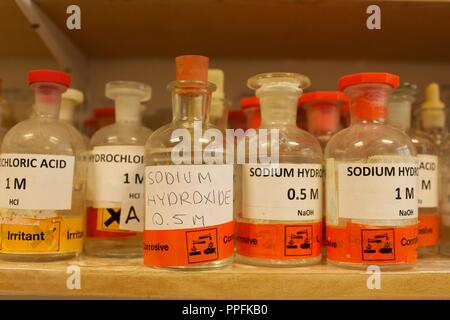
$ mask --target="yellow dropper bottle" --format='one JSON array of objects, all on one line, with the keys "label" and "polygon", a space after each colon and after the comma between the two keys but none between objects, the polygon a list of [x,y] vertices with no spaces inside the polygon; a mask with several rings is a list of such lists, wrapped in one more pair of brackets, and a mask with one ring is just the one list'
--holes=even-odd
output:
[{"label": "yellow dropper bottle", "polygon": [[422,103],[421,108],[421,115],[420,117],[422,130],[432,136],[433,141],[437,144],[440,145],[443,139],[446,134],[446,123],[445,104],[441,101],[440,96],[440,91],[439,86],[436,82],[431,82],[426,88],[426,100]]}]

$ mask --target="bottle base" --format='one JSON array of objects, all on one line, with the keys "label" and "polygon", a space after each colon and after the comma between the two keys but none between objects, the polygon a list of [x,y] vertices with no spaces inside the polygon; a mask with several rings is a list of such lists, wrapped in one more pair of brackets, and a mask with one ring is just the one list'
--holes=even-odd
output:
[{"label": "bottle base", "polygon": [[320,264],[322,260],[321,256],[313,258],[293,259],[284,260],[278,259],[266,259],[249,257],[237,254],[236,255],[236,262],[239,263],[248,265],[268,267],[295,267],[308,266],[318,264]]},{"label": "bottle base", "polygon": [[125,239],[123,238],[114,239],[96,238],[87,238],[85,242],[85,255],[103,258],[121,258],[128,259],[139,258],[143,256],[143,250],[141,241],[136,241],[136,238]]},{"label": "bottle base", "polygon": [[328,259],[327,258],[327,263],[334,266],[347,269],[358,270],[366,270],[370,266],[376,266],[380,268],[380,270],[385,271],[398,271],[411,269],[415,267],[415,263],[409,263],[387,264],[377,264],[375,260],[371,263],[364,264],[358,263],[352,263],[335,261]]},{"label": "bottle base", "polygon": [[24,254],[4,253],[0,253],[0,260],[18,262],[47,262],[65,260],[71,259],[76,257],[81,253],[75,252],[68,252],[66,253],[43,253],[39,254],[31,253]]},{"label": "bottle base", "polygon": [[198,264],[200,265],[180,266],[171,266],[167,267],[151,266],[147,266],[156,269],[162,270],[183,271],[202,271],[213,270],[217,269],[224,268],[232,264],[234,257],[230,257],[228,258],[219,260],[206,263]]}]

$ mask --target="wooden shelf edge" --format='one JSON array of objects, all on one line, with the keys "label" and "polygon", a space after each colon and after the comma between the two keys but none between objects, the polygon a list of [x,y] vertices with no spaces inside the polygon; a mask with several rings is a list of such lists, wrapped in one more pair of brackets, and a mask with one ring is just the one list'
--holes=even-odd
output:
[{"label": "wooden shelf edge", "polygon": [[[342,269],[327,265],[323,265],[301,268],[262,268],[245,266],[237,264],[220,270],[192,272],[157,270],[142,266],[140,260],[128,260],[84,258],[75,261],[46,263],[20,263],[0,262],[0,295],[16,296],[57,297],[85,298],[90,297],[173,299],[450,299],[450,260],[443,258],[437,258],[421,261],[416,268],[408,271],[381,272],[381,289],[367,289],[367,283],[369,275],[364,271]],[[69,265],[80,265],[81,286],[80,290],[67,288],[66,282],[70,275],[66,272]]]}]

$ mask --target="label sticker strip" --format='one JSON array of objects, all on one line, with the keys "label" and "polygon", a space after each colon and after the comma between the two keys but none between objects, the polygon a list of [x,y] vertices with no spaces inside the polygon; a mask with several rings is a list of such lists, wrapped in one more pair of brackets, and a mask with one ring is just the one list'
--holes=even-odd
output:
[{"label": "label sticker strip", "polygon": [[237,253],[243,256],[255,258],[268,259],[281,259],[279,260],[312,258],[321,256],[322,222],[307,224],[252,224],[239,222],[237,225],[237,237],[236,241]]},{"label": "label sticker strip", "polygon": [[348,263],[363,264],[387,264],[414,263],[417,258],[418,227],[416,225],[401,227],[381,227],[367,226],[358,224],[348,223],[346,227],[336,227],[328,226],[326,231],[327,237],[327,258],[332,261]]},{"label": "label sticker strip", "polygon": [[242,169],[243,189],[243,217],[249,219],[296,221],[319,220],[322,218],[322,191],[323,185],[322,181],[323,173],[322,164],[244,164]]},{"label": "label sticker strip", "polygon": [[194,228],[178,230],[144,230],[144,264],[148,266],[158,266],[163,267],[196,265],[206,263],[231,257],[234,253],[234,222],[229,222],[224,224],[200,228]]},{"label": "label sticker strip", "polygon": [[33,218],[23,218],[3,219],[0,222],[0,252],[5,253],[25,254],[30,253],[77,252],[82,252],[83,243],[84,225],[82,217],[66,218],[59,217],[57,218],[37,219]]}]

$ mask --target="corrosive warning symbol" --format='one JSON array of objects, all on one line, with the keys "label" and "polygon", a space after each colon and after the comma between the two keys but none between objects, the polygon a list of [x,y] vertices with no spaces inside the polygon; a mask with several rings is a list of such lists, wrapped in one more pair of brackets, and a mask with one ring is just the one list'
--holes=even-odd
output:
[{"label": "corrosive warning symbol", "polygon": [[313,229],[311,225],[304,226],[285,226],[285,256],[305,256],[312,255],[312,244],[314,237],[313,233]]},{"label": "corrosive warning symbol", "polygon": [[378,261],[395,260],[395,246],[394,229],[361,229],[362,243],[362,260],[369,261]]},{"label": "corrosive warning symbol", "polygon": [[188,261],[190,263],[196,263],[214,260],[218,259],[218,252],[217,229],[215,228],[211,229],[206,229],[191,231],[187,231],[186,234]]}]

